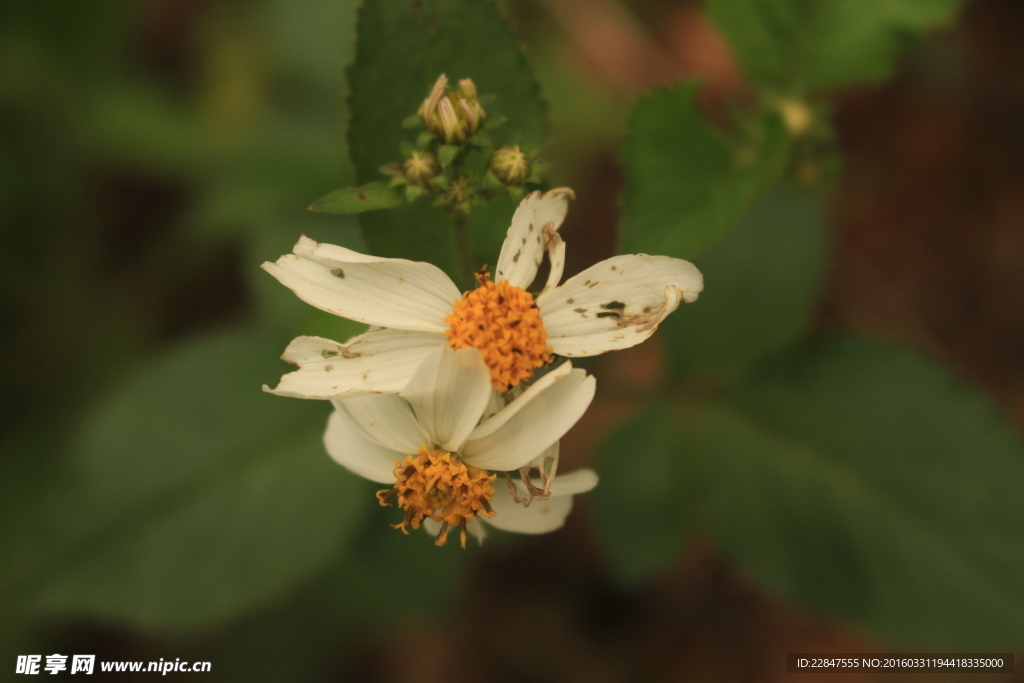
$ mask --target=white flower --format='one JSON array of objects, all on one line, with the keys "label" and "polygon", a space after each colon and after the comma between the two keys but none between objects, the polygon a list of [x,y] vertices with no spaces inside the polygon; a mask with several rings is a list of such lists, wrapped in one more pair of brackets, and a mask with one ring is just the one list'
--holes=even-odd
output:
[{"label": "white flower", "polygon": [[598,478],[590,469],[559,476],[550,484],[550,496],[524,507],[510,489],[518,482],[495,485],[494,471],[512,471],[556,454],[558,441],[587,409],[594,395],[595,379],[568,362],[550,371],[512,401],[488,416],[495,406],[489,371],[476,349],[454,350],[435,345],[412,375],[403,392],[337,399],[323,440],[332,458],[359,476],[394,486],[377,494],[382,504],[394,503],[406,510],[404,519],[396,528],[419,528],[426,519],[434,521],[438,544],[444,544],[450,527],[460,527],[461,545],[482,519],[499,528],[526,533],[543,533],[560,527],[572,506],[572,495],[592,489]]},{"label": "white flower", "polygon": [[[343,344],[319,337],[298,337],[287,348],[281,358],[298,366],[270,393],[310,399],[327,399],[401,390],[425,355],[437,345],[478,348],[491,371],[494,388],[504,391],[531,377],[535,369],[552,361],[552,354],[570,357],[590,356],[634,346],[651,336],[660,322],[682,302],[694,302],[704,285],[701,273],[689,262],[665,256],[619,255],[601,262],[560,284],[566,247],[557,231],[567,212],[571,189],[556,189],[542,195],[537,191],[526,197],[516,210],[496,265],[494,283],[479,275],[479,287],[463,295],[445,273],[428,263],[371,256],[301,237],[291,253],[262,267],[310,304],[328,312],[384,329],[366,332]],[[533,281],[547,251],[551,271],[537,300],[525,290]]]}]

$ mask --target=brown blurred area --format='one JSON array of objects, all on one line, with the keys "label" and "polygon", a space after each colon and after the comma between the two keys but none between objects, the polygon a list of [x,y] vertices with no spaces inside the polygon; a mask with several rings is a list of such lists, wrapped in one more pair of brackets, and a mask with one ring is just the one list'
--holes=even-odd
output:
[{"label": "brown blurred area", "polygon": [[[1024,429],[1024,109],[1024,6],[1016,0],[978,0],[968,3],[956,29],[931,38],[892,82],[844,93],[835,101],[835,116],[845,167],[833,201],[833,254],[816,328],[852,329],[910,344],[950,363],[961,376],[993,395]],[[413,623],[383,640],[369,639],[357,668],[358,680],[428,683],[447,681],[787,681],[920,681],[921,674],[786,674],[786,652],[852,652],[901,650],[761,592],[719,557],[711,543],[699,540],[669,573],[631,593],[613,587],[584,515],[573,515],[564,532],[484,554],[460,598],[453,622]],[[639,13],[617,0],[545,0],[516,6],[520,21],[553,21],[581,78],[626,95],[695,76],[705,82],[704,103],[713,114],[730,97],[742,97],[747,89],[724,44],[694,2],[646,4]],[[632,412],[621,391],[642,394],[660,381],[659,345],[653,343],[601,358],[602,389],[590,411],[562,443],[566,468],[590,462],[600,435]],[[611,147],[597,156],[564,228],[570,249],[568,275],[612,254],[622,176]],[[1013,675],[929,674],[936,681],[1024,681],[1024,672]]]}]

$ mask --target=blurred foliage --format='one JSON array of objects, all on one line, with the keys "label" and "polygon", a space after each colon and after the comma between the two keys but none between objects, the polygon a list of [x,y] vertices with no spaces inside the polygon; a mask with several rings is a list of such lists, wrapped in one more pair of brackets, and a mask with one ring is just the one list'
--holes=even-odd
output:
[{"label": "blurred foliage", "polygon": [[781,185],[772,189],[756,202],[737,227],[701,253],[698,260],[706,281],[715,284],[700,294],[700,304],[685,308],[682,315],[669,317],[664,324],[671,350],[670,360],[675,376],[700,376],[717,381],[734,379],[768,354],[794,341],[806,332],[807,322],[818,300],[828,237],[821,197],[817,193]]},{"label": "blurred foliage", "polygon": [[[400,158],[404,119],[415,112],[439,74],[471,79],[509,122],[489,134],[496,144],[545,144],[547,109],[538,85],[497,5],[479,0],[365,1],[358,13],[355,0],[221,0],[189,7],[198,17],[164,16],[143,4],[112,0],[80,6],[11,2],[0,10],[0,198],[8,263],[2,274],[5,457],[0,463],[0,634],[4,656],[54,641],[50,625],[82,617],[173,633],[201,659],[241,662],[230,680],[299,680],[338,660],[338,641],[361,630],[449,610],[470,554],[391,532],[367,485],[328,460],[320,442],[325,406],[259,394],[285,367],[273,360],[296,333],[344,339],[364,328],[305,307],[256,266],[288,251],[300,234],[379,254],[427,260],[457,274],[452,217],[421,202],[353,217],[309,213],[302,209],[337,187],[380,181],[379,166]],[[638,99],[626,123],[621,108],[543,64],[555,109],[574,122],[559,142],[580,169],[587,136],[609,140],[625,124],[622,249],[693,259],[706,276],[707,290],[664,323],[673,381],[603,443],[594,502],[597,535],[615,575],[632,587],[672,567],[695,535],[706,534],[758,585],[900,642],[984,647],[1024,638],[1024,559],[1015,543],[1024,524],[1021,439],[983,397],[911,351],[849,337],[819,339],[809,328],[828,255],[827,198],[837,155],[825,111],[806,94],[886,78],[924,32],[952,21],[960,3],[950,0],[847,1],[707,0],[706,9],[759,93],[713,123],[701,110],[694,83],[660,89]],[[473,211],[468,222],[475,265],[494,264],[514,205],[504,195]],[[193,24],[188,46],[137,44],[175,33],[175,21]],[[241,668],[253,647],[272,654],[266,667]],[[176,328],[167,310],[210,310]],[[130,202],[135,191],[156,195],[141,211]]]},{"label": "blurred foliage", "polygon": [[602,455],[597,464],[603,482],[611,482],[596,499],[598,520],[613,568],[626,582],[635,583],[669,567],[678,560],[697,524],[698,459],[692,455],[694,425],[687,422],[680,423],[670,406],[655,405],[618,428],[605,441]]},{"label": "blurred foliage", "polygon": [[[623,153],[627,182],[623,200],[623,246],[693,259],[703,270],[707,287],[699,302],[676,313],[666,324],[677,385],[606,442],[602,466],[607,475],[595,495],[614,570],[629,582],[655,574],[684,549],[694,530],[679,515],[691,506],[716,541],[760,584],[900,642],[968,646],[1008,645],[1024,637],[1018,604],[1024,599],[1024,556],[1013,548],[1024,510],[1011,491],[1024,484],[1021,439],[984,399],[914,353],[851,339],[808,341],[806,322],[816,302],[827,246],[821,207],[834,151],[805,142],[832,138],[808,102],[777,95],[884,78],[907,46],[926,29],[949,21],[959,4],[904,1],[866,7],[861,3],[708,1],[708,8],[749,76],[762,87],[760,99],[734,111],[727,128],[715,129],[698,109],[695,86],[684,85],[646,95],[635,107]],[[674,472],[680,491],[656,485],[654,472]],[[630,444],[637,444],[655,463],[638,465]],[[695,486],[683,472],[698,473],[703,481]],[[694,503],[684,490],[699,490]],[[682,398],[674,412],[664,408]]]},{"label": "blurred foliage", "polygon": [[778,175],[786,157],[788,139],[780,118],[774,114],[746,118],[744,130],[735,132],[738,139],[732,140],[707,122],[697,108],[697,85],[689,85],[658,91],[640,100],[634,109],[623,151],[623,160],[627,182],[623,195],[622,251],[661,254],[689,260],[735,225],[753,199]]},{"label": "blurred foliage", "polygon": [[832,88],[885,79],[892,74],[900,58],[926,31],[951,23],[961,3],[957,0],[707,0],[705,5],[712,19],[725,36],[735,56],[748,77],[759,84],[785,92],[799,92],[809,88]]}]

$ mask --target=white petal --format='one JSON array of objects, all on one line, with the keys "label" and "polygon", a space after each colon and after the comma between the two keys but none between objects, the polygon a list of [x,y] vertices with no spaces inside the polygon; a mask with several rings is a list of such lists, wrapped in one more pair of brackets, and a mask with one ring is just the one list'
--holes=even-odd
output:
[{"label": "white petal", "polygon": [[548,237],[547,246],[550,268],[548,278],[542,293],[551,290],[557,286],[561,279],[564,270],[566,249],[564,241],[558,233],[551,233]]},{"label": "white petal", "polygon": [[337,411],[346,413],[367,439],[381,446],[405,455],[415,455],[421,445],[431,445],[429,437],[417,422],[410,405],[396,394],[382,394],[340,399],[336,399],[332,401]]},{"label": "white petal", "polygon": [[555,477],[551,487],[552,497],[565,496],[569,496],[587,492],[593,489],[598,483],[598,476],[592,469],[581,469]]},{"label": "white petal", "polygon": [[703,278],[698,269],[689,262],[669,257],[637,254],[616,256],[596,264],[557,287],[540,295],[537,301],[550,344],[555,354],[572,357],[596,355],[607,351],[631,347],[645,340],[656,330],[659,323],[683,301],[693,302],[703,288]]},{"label": "white petal", "polygon": [[430,350],[443,346],[447,340],[443,334],[393,329],[384,329],[364,333],[353,338],[344,344],[320,337],[306,336],[298,337],[290,343],[281,359],[298,366],[298,370],[284,375],[275,390],[264,386],[264,391],[278,395],[309,399],[326,399],[364,395],[371,393],[389,393],[401,391]]},{"label": "white petal", "polygon": [[402,460],[402,454],[383,447],[367,439],[359,428],[345,412],[336,410],[330,416],[324,438],[325,447],[331,458],[354,473],[370,480],[383,483],[395,483],[394,471],[396,461]]},{"label": "white petal", "polygon": [[558,188],[544,194],[533,192],[522,200],[514,215],[499,256],[495,272],[495,283],[504,280],[517,287],[526,288],[533,282],[547,246],[545,235],[557,232],[568,210],[568,200],[575,198],[572,189]]},{"label": "white petal", "polygon": [[443,333],[447,327],[443,319],[452,312],[454,301],[461,298],[459,290],[439,268],[427,263],[365,255],[338,246],[318,243],[303,236],[293,249],[294,253],[282,256],[276,263],[264,263],[262,267],[309,304],[328,312],[367,324],[403,329]]},{"label": "white petal", "polygon": [[479,421],[492,393],[490,372],[477,349],[469,348],[456,351],[444,346],[440,346],[427,355],[400,395],[412,405],[420,425],[424,428],[434,444],[450,452],[456,451]]},{"label": "white petal", "polygon": [[502,410],[472,431],[459,453],[463,461],[480,468],[505,471],[514,470],[528,463],[565,434],[583,414],[593,399],[596,380],[579,369],[572,369],[568,362],[543,377]]}]

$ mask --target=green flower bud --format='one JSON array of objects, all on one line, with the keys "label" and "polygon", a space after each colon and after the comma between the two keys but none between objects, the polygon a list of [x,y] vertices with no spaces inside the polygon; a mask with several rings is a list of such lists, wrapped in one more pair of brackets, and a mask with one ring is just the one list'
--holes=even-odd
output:
[{"label": "green flower bud", "polygon": [[470,205],[475,195],[475,189],[469,179],[463,177],[452,181],[444,197],[444,204],[450,207],[461,210],[468,213]]},{"label": "green flower bud", "polygon": [[479,129],[487,116],[478,101],[476,88],[471,79],[460,80],[458,90],[449,87],[447,77],[442,74],[435,83],[430,95],[420,107],[419,114],[429,130],[446,144],[462,144]]},{"label": "green flower bud", "polygon": [[530,166],[528,155],[517,146],[504,146],[495,151],[491,158],[489,165],[494,175],[506,185],[519,186],[530,176]]},{"label": "green flower bud", "polygon": [[436,158],[431,152],[426,152],[412,151],[410,155],[403,165],[404,175],[408,182],[414,185],[422,187],[429,181],[436,176],[440,169]]}]

